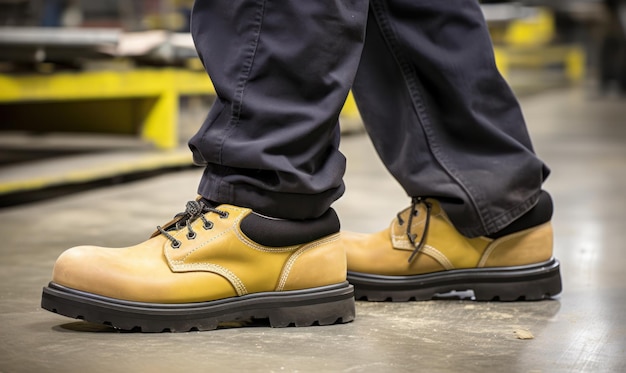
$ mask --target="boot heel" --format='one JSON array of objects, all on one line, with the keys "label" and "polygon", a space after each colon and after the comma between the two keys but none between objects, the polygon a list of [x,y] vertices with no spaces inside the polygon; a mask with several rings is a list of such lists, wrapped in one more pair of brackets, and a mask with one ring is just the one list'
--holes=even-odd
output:
[{"label": "boot heel", "polygon": [[509,282],[506,278],[499,282],[485,283],[477,284],[473,287],[475,299],[481,301],[521,301],[526,300],[531,301],[536,300],[549,299],[561,293],[562,289],[562,284],[559,265],[556,261],[552,266],[544,272],[529,275],[525,278],[511,279]]},{"label": "boot heel", "polygon": [[271,327],[278,327],[324,325],[328,325],[352,322],[355,317],[355,302],[354,297],[344,299],[333,299],[314,304],[293,306],[285,306],[272,309],[269,313],[269,320]]}]

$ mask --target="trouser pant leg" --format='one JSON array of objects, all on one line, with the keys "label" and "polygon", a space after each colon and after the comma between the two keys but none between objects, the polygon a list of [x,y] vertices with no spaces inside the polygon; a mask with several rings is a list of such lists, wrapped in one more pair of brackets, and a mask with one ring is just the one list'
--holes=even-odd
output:
[{"label": "trouser pant leg", "polygon": [[198,191],[204,197],[214,201],[248,207],[271,216],[297,219],[312,218],[320,215],[345,191],[342,179],[345,169],[345,160],[338,150],[339,138],[338,117],[357,70],[364,37],[367,9],[367,0],[344,1],[212,0],[196,2],[192,13],[191,30],[198,53],[216,89],[217,99],[199,132],[189,142],[196,163],[206,166]]},{"label": "trouser pant leg", "polygon": [[369,134],[383,162],[410,196],[426,196],[438,198],[456,227],[467,236],[483,235],[499,230],[531,208],[536,202],[542,184],[549,171],[534,153],[519,106],[512,92],[496,68],[489,34],[478,3],[467,0],[372,0],[364,49],[353,89],[356,100]]}]

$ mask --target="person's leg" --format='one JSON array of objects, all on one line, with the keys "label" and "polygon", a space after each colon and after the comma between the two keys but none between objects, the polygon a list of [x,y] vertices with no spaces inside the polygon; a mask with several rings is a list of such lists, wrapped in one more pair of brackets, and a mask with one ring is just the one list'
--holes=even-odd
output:
[{"label": "person's leg", "polygon": [[357,296],[375,300],[430,299],[440,292],[473,289],[476,299],[540,299],[560,292],[561,286],[558,262],[552,258],[551,198],[540,188],[549,171],[534,153],[518,103],[510,89],[496,69],[490,38],[478,3],[466,0],[435,1],[395,0],[391,1],[371,0],[365,45],[353,90],[368,133],[383,162],[413,200],[412,206],[401,212],[388,229],[370,236],[343,232],[343,241],[348,254],[348,279],[355,287]]},{"label": "person's leg", "polygon": [[314,1],[292,2],[268,1],[226,1],[202,1],[195,4],[192,21],[192,33],[200,56],[215,86],[218,98],[202,128],[190,141],[195,162],[206,166],[198,193],[209,200],[249,207],[268,216],[295,219],[320,217],[344,191],[342,177],[345,170],[345,159],[338,150],[339,138],[338,117],[353,80],[361,52],[368,1]]},{"label": "person's leg", "polygon": [[480,236],[498,231],[535,205],[548,170],[534,153],[518,103],[508,86],[496,69],[491,42],[480,8],[474,0],[428,1],[401,0],[390,1],[372,0],[366,45],[354,86],[354,94],[368,132],[382,160],[410,196],[438,197],[457,228],[467,236]]},{"label": "person's leg", "polygon": [[363,41],[367,1],[284,2],[276,0],[218,1],[196,1],[192,19],[192,31],[198,51],[218,93],[217,101],[201,130],[190,142],[195,161],[207,167],[198,190],[203,197],[188,203],[185,211],[163,226],[148,240],[137,245],[116,250],[102,247],[82,246],[67,250],[56,262],[51,284],[43,290],[42,304],[43,308],[65,315],[126,329],[183,331],[213,329],[221,322],[251,318],[268,318],[271,326],[328,324],[351,321],[354,317],[353,287],[346,282],[346,254],[339,241],[339,219],[329,205],[343,192],[344,159],[337,149],[339,139],[337,118],[357,69]]}]

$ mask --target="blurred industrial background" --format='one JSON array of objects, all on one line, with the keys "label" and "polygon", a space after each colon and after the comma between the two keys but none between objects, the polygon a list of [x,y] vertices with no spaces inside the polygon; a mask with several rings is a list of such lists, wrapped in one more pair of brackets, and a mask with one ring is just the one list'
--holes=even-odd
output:
[{"label": "blurred industrial background", "polygon": [[[175,0],[93,1],[67,0],[0,0],[0,204],[8,205],[35,198],[33,192],[115,178],[190,165],[190,156],[184,149],[185,141],[196,131],[212,102],[213,88],[196,55],[188,28],[192,1]],[[515,2],[483,1],[482,6],[491,30],[498,67],[519,95],[533,94],[557,87],[581,87],[590,95],[620,95],[626,93],[626,54],[625,45],[626,13],[623,0],[545,0]],[[360,131],[359,115],[350,97],[342,114],[342,128],[345,133]],[[48,162],[54,158],[54,167]]]},{"label": "blurred industrial background", "polygon": [[[536,149],[554,171],[546,186],[555,198],[556,255],[562,262],[565,293],[554,301],[528,303],[417,302],[402,304],[357,302],[358,320],[350,325],[305,330],[226,327],[215,332],[186,335],[140,335],[119,333],[107,327],[76,322],[39,310],[39,297],[58,254],[68,247],[85,243],[120,246],[139,242],[192,198],[202,170],[194,166],[185,142],[199,128],[212,103],[215,92],[196,55],[188,29],[192,1],[156,0],[0,0],[0,246],[0,318],[3,338],[0,347],[0,372],[79,371],[193,371],[211,369],[226,371],[399,371],[626,372],[626,279],[623,243],[626,239],[626,73],[626,0],[573,0],[481,1],[492,36],[497,65],[520,99]],[[381,229],[409,200],[382,167],[362,129],[357,108],[350,96],[341,115],[342,150],[348,158],[347,193],[335,206],[346,229],[370,232]]]}]

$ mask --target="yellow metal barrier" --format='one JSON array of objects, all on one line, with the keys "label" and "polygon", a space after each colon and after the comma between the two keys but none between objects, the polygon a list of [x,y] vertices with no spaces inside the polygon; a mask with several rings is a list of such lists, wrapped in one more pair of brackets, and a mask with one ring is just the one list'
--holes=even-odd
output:
[{"label": "yellow metal barrier", "polygon": [[553,13],[548,9],[539,7],[535,9],[534,15],[513,21],[502,30],[493,27],[491,32],[495,45],[494,49],[497,65],[502,75],[506,78],[510,78],[511,71],[517,68],[539,70],[555,66],[562,66],[564,76],[569,82],[574,83],[581,81],[584,77],[585,71],[585,54],[582,47],[575,45],[558,45],[552,44],[555,37],[555,23]]},{"label": "yellow metal barrier", "polygon": [[141,69],[125,71],[102,71],[57,73],[49,75],[36,74],[24,75],[0,75],[0,120],[4,129],[47,131],[65,130],[120,133],[137,133],[160,149],[171,149],[177,145],[178,97],[182,95],[215,94],[210,80],[204,72],[172,68],[162,69]]},{"label": "yellow metal barrier", "polygon": [[552,65],[557,65],[562,66],[565,78],[571,83],[575,83],[579,82],[584,78],[585,72],[585,55],[583,50],[580,46],[572,45],[558,45],[556,46],[542,46],[541,48],[521,47],[495,47],[494,50],[498,69],[505,78],[509,78],[510,72],[515,68],[526,68],[537,69],[546,68]]},{"label": "yellow metal barrier", "polygon": [[555,23],[553,14],[549,9],[539,7],[535,9],[535,14],[531,16],[513,21],[507,28],[504,35],[504,40],[506,44],[513,46],[522,46],[526,47],[535,46],[547,45],[554,39],[555,33]]}]

